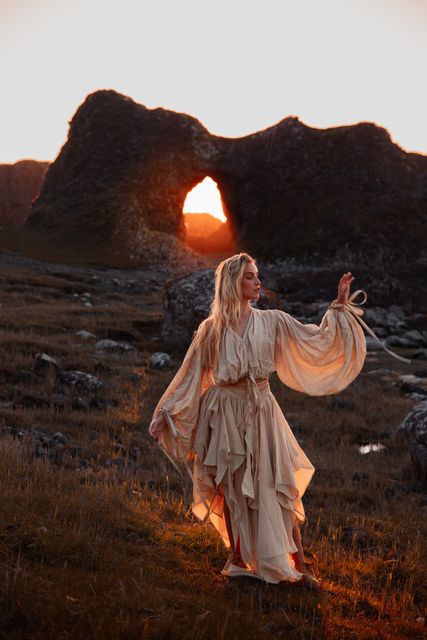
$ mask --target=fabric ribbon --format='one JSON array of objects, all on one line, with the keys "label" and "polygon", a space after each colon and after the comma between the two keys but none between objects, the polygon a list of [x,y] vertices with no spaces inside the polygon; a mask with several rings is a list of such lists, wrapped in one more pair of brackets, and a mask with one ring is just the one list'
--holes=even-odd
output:
[{"label": "fabric ribbon", "polygon": [[[395,353],[384,344],[362,318],[364,310],[360,308],[367,301],[367,293],[363,290],[359,289],[354,292],[347,300],[345,303],[338,303],[336,299],[330,304],[329,308],[334,309],[344,309],[350,312],[361,325],[380,345],[387,353],[399,360],[406,363],[411,364],[411,360]],[[355,301],[359,294],[363,294],[363,300],[356,302]]]},{"label": "fabric ribbon", "polygon": [[[251,488],[253,493],[255,493],[253,479],[255,480],[255,487],[259,479],[260,438],[258,419],[258,410],[263,407],[263,402],[259,387],[254,375],[249,371],[246,376],[246,385],[248,400],[246,408],[246,423],[247,429],[252,430],[253,442],[254,474],[253,478],[251,478]],[[249,466],[247,463],[247,472],[250,472]],[[255,500],[255,495],[252,496]]]}]

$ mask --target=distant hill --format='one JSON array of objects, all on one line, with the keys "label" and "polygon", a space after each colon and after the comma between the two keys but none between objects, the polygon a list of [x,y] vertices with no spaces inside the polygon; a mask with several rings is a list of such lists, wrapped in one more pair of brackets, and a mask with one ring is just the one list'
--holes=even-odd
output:
[{"label": "distant hill", "polygon": [[186,230],[186,234],[185,241],[193,250],[201,254],[215,253],[219,253],[233,250],[235,244],[233,235],[229,222],[223,222],[211,214],[207,213],[191,213],[189,214],[184,214],[184,223]]},{"label": "distant hill", "polygon": [[13,164],[0,164],[0,229],[19,228],[24,224],[29,213],[32,202],[38,195],[50,163],[28,159],[24,159]]}]

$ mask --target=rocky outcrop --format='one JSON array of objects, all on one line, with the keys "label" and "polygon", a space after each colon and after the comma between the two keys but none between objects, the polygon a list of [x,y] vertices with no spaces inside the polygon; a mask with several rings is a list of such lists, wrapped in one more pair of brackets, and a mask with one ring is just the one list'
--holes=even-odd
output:
[{"label": "rocky outcrop", "polygon": [[12,228],[18,228],[23,225],[29,213],[31,205],[39,192],[45,177],[46,172],[49,166],[49,162],[41,162],[33,160],[22,160],[12,164],[6,164],[0,165],[0,226],[1,230]]},{"label": "rocky outcrop", "polygon": [[233,230],[237,249],[250,251],[258,257],[274,258],[333,255],[340,251],[371,251],[375,260],[379,250],[405,253],[415,260],[427,243],[427,156],[405,152],[393,142],[385,129],[368,122],[322,130],[306,126],[295,117],[288,117],[273,127],[239,139],[228,139],[211,135],[196,118],[162,109],[151,110],[112,90],[102,90],[89,95],[76,112],[70,124],[68,139],[47,173],[45,182],[27,223],[27,231],[51,244],[76,247],[82,255],[95,249],[139,262],[157,257],[175,259],[182,247],[175,241],[184,238],[183,205],[188,191],[209,174],[219,185],[226,214]]},{"label": "rocky outcrop", "polygon": [[[203,269],[180,278],[170,280],[165,286],[163,300],[164,315],[163,336],[168,346],[183,352],[188,346],[194,332],[198,326],[209,314],[214,295],[214,269]],[[253,306],[262,309],[280,307],[280,302],[274,292],[264,289],[259,299]]]},{"label": "rocky outcrop", "polygon": [[414,477],[427,489],[427,401],[423,401],[416,404],[397,429],[397,436],[405,441],[409,449]]}]

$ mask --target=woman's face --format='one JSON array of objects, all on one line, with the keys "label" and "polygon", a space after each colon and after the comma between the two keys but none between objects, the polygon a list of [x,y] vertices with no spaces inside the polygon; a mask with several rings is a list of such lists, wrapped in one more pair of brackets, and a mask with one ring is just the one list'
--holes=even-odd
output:
[{"label": "woman's face", "polygon": [[261,283],[259,277],[258,271],[255,263],[250,262],[246,264],[244,270],[241,284],[242,296],[242,300],[258,300],[260,295]]}]

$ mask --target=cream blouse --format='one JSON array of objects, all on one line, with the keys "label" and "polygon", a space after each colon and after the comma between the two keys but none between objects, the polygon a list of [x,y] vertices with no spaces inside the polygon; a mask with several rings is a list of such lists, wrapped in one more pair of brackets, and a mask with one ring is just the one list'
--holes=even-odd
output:
[{"label": "cream blouse", "polygon": [[208,371],[202,369],[200,350],[196,350],[193,340],[178,371],[160,399],[153,415],[153,421],[162,411],[170,428],[160,432],[159,442],[168,456],[175,460],[189,460],[195,455],[192,446],[196,429],[201,399],[205,391],[213,384],[231,384],[245,377],[256,387],[255,379],[267,378],[275,371],[283,383],[292,389],[314,396],[320,396],[338,393],[350,384],[362,369],[366,355],[366,342],[364,333],[359,323],[360,309],[349,302],[344,305],[331,305],[324,315],[320,324],[303,324],[287,313],[279,310],[266,310],[252,309],[243,337],[228,327],[223,333],[217,367]]}]

